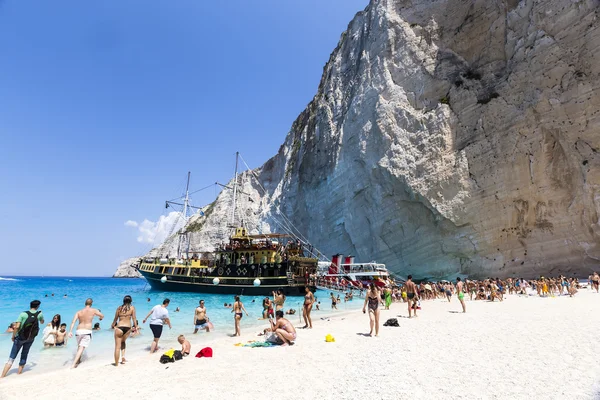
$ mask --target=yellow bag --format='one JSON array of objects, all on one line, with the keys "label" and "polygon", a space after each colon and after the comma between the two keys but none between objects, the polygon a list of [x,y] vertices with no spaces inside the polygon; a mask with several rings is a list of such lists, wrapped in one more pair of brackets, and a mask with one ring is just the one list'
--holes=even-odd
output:
[{"label": "yellow bag", "polygon": [[327,334],[325,340],[327,342],[335,342],[335,338],[330,334]]},{"label": "yellow bag", "polygon": [[163,354],[171,358],[173,358],[174,351],[176,350],[173,349],[171,349],[167,351]]}]

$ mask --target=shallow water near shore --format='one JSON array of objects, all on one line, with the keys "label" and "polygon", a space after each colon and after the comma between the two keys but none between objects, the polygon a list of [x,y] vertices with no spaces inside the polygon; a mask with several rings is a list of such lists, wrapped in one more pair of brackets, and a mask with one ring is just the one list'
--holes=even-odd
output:
[{"label": "shallow water near shore", "polygon": [[[86,298],[91,297],[94,301],[93,306],[101,310],[105,317],[100,323],[102,329],[94,333],[92,343],[86,353],[84,362],[111,364],[114,345],[113,331],[110,327],[116,310],[125,295],[132,296],[142,334],[128,340],[127,358],[133,359],[145,354],[152,340],[152,336],[148,324],[142,325],[142,320],[154,305],[161,304],[165,297],[170,299],[169,312],[173,329],[165,327],[160,343],[163,349],[179,346],[176,339],[179,334],[192,336],[194,311],[201,299],[205,300],[208,315],[215,328],[210,334],[202,332],[194,336],[194,342],[212,341],[233,333],[233,317],[230,309],[224,308],[224,303],[233,303],[233,295],[219,295],[192,293],[166,292],[151,290],[143,279],[85,278],[78,277],[1,277],[0,282],[0,325],[3,333],[9,324],[17,319],[20,312],[29,309],[29,301],[36,299],[42,301],[41,308],[47,324],[55,314],[61,314],[61,322],[66,323],[68,330],[75,312],[83,307]],[[45,327],[40,325],[40,333],[30,351],[26,371],[41,372],[70,366],[76,350],[74,337],[65,348],[43,348],[41,329]],[[242,332],[249,330],[257,331],[267,322],[259,319],[262,315],[262,296],[241,296],[249,315],[243,317],[241,324]],[[331,315],[331,304],[328,291],[317,291],[315,295],[320,302],[322,311],[313,311],[313,319]],[[296,325],[304,325],[300,314],[303,297],[291,296],[286,299],[285,309],[296,308],[297,314],[287,317]],[[8,357],[12,345],[9,334],[0,334],[0,359]],[[362,300],[356,300],[337,305],[340,311],[356,309],[362,306]],[[174,312],[178,306],[181,312]]]}]

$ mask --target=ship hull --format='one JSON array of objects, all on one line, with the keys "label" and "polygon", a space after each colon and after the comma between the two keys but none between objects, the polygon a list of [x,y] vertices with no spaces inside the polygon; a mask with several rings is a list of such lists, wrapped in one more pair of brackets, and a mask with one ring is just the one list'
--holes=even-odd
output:
[{"label": "ship hull", "polygon": [[[168,276],[166,282],[162,283],[161,278],[165,275],[139,270],[153,290],[177,292],[189,292],[213,294],[249,295],[253,296],[270,295],[276,290],[282,289],[286,295],[304,295],[306,285],[290,285],[285,277],[281,277],[261,278],[261,283],[258,287],[253,284],[233,283],[226,283],[220,282],[216,286],[213,282],[213,278],[220,278],[216,276],[198,277],[190,277]],[[313,292],[317,287],[309,287]]]}]

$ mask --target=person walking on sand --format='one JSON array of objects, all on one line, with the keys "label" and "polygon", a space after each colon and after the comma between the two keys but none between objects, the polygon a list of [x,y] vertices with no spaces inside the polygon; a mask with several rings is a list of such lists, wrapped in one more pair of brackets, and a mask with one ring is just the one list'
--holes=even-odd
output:
[{"label": "person walking on sand", "polygon": [[92,337],[92,325],[93,319],[96,315],[101,320],[105,317],[99,310],[92,308],[93,300],[89,297],[85,302],[85,307],[76,313],[72,321],[69,331],[69,338],[73,337],[72,331],[76,321],[80,321],[79,322],[76,332],[76,338],[78,345],[78,349],[73,363],[72,368],[76,368],[81,361],[81,357],[84,351],[90,344]]},{"label": "person walking on sand", "polygon": [[303,310],[303,314],[305,325],[303,328],[307,328],[312,329],[312,321],[310,315],[315,299],[313,294],[308,286],[305,286],[305,292]]},{"label": "person walking on sand", "polygon": [[375,327],[375,336],[378,337],[379,327],[379,316],[380,314],[379,305],[382,301],[380,292],[373,283],[371,283],[368,290],[363,307],[363,313],[366,313],[366,308],[368,304],[370,324],[370,329],[369,336],[372,336],[373,332],[373,328]]},{"label": "person walking on sand", "polygon": [[235,301],[233,304],[232,313],[235,313],[234,317],[235,325],[235,332],[233,336],[240,336],[241,334],[240,323],[242,316],[243,316],[242,311],[248,316],[248,314],[243,304],[240,300],[240,296],[235,296]]},{"label": "person walking on sand", "polygon": [[196,334],[200,330],[206,330],[206,332],[210,332],[209,324],[207,320],[205,304],[204,300],[200,300],[199,305],[195,310],[194,319],[194,324],[195,328],[193,333]]},{"label": "person walking on sand", "polygon": [[12,366],[20,350],[21,355],[17,374],[22,374],[24,367],[26,363],[29,351],[33,343],[35,338],[39,332],[39,323],[44,324],[44,320],[42,312],[39,308],[42,303],[38,300],[34,300],[30,302],[30,310],[20,313],[17,320],[14,325],[11,339],[13,343],[9,358],[4,367],[2,374],[0,378],[4,378]]},{"label": "person walking on sand", "polygon": [[170,302],[170,301],[167,297],[161,305],[155,305],[152,309],[144,319],[142,323],[146,323],[146,319],[147,321],[150,316],[150,320],[149,322],[154,338],[150,348],[150,353],[154,353],[158,348],[158,343],[161,336],[164,324],[168,325],[171,330],[172,328],[167,308]]},{"label": "person walking on sand", "polygon": [[123,304],[116,309],[114,320],[111,326],[114,330],[115,348],[114,352],[115,366],[118,366],[120,356],[122,365],[126,362],[125,356],[126,346],[126,341],[132,332],[132,326],[137,327],[136,311],[134,306],[132,304],[132,300],[131,296],[127,295],[123,298]]},{"label": "person walking on sand", "polygon": [[456,293],[463,310],[463,313],[466,313],[466,306],[464,300],[464,283],[462,282],[460,277],[457,277],[456,280],[457,281],[456,288]]},{"label": "person walking on sand", "polygon": [[418,298],[417,297],[417,289],[415,284],[412,280],[412,275],[408,275],[408,278],[405,284],[406,286],[408,309],[409,318],[413,318],[411,314],[414,309],[414,316],[417,317],[417,311],[416,306]]}]

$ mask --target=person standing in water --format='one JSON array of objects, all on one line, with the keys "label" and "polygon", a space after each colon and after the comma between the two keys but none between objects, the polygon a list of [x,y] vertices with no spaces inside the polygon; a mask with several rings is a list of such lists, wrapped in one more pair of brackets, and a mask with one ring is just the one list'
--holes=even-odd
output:
[{"label": "person standing in water", "polygon": [[303,314],[305,325],[303,328],[307,328],[312,329],[312,321],[310,315],[315,299],[313,294],[307,285],[305,288],[305,296],[303,308]]},{"label": "person standing in water", "polygon": [[286,298],[286,297],[281,289],[279,289],[275,292],[273,292],[273,298],[274,298],[273,302],[275,305],[275,310],[278,311],[280,310],[283,311],[284,305]]},{"label": "person standing in water", "polygon": [[131,333],[132,325],[137,329],[137,320],[135,307],[132,304],[132,297],[128,295],[123,298],[123,304],[116,309],[114,320],[111,326],[114,330],[115,348],[114,352],[115,366],[118,366],[119,362],[119,357],[121,357],[121,362],[123,365],[126,361],[125,357],[126,345],[126,341]]},{"label": "person standing in water", "polygon": [[463,313],[466,313],[466,306],[464,300],[464,283],[462,282],[460,277],[457,277],[456,280],[457,281],[456,288],[457,296],[462,307],[463,311]]},{"label": "person standing in water", "polygon": [[14,324],[11,339],[13,343],[9,358],[4,367],[2,374],[0,378],[4,378],[12,366],[20,350],[21,355],[17,374],[22,374],[24,367],[26,363],[29,351],[35,338],[39,332],[39,323],[44,324],[44,318],[41,310],[38,310],[41,304],[40,300],[34,300],[30,302],[30,310],[20,313],[17,320]]},{"label": "person standing in water", "polygon": [[417,317],[417,311],[416,307],[417,303],[417,289],[415,284],[412,280],[412,275],[408,275],[408,279],[405,284],[406,288],[408,309],[409,318],[413,318],[411,314],[414,309],[414,316]]},{"label": "person standing in water", "polygon": [[200,300],[199,305],[195,310],[194,319],[194,324],[195,328],[193,333],[196,334],[200,330],[206,330],[206,332],[210,332],[209,324],[207,320],[205,304],[204,300]]},{"label": "person standing in water", "polygon": [[147,321],[150,316],[150,322],[149,322],[151,330],[152,330],[154,339],[151,345],[150,353],[154,353],[158,348],[158,343],[161,336],[164,324],[168,325],[170,329],[172,329],[167,308],[170,302],[170,301],[167,297],[161,305],[155,305],[152,309],[144,319],[142,323],[146,323],[146,319]]},{"label": "person standing in water", "polygon": [[72,331],[76,321],[79,322],[76,332],[76,338],[78,345],[78,349],[73,363],[72,368],[76,368],[81,361],[81,357],[84,351],[90,344],[92,337],[92,328],[93,318],[97,317],[101,320],[105,317],[99,310],[92,308],[93,300],[89,297],[85,302],[85,307],[76,313],[72,321],[69,331],[69,338],[73,337]]},{"label": "person standing in water", "polygon": [[379,305],[381,302],[381,296],[380,292],[373,283],[371,283],[367,292],[362,312],[366,313],[367,304],[368,305],[370,324],[370,329],[369,336],[372,336],[373,332],[373,328],[375,327],[375,336],[378,337],[379,327],[379,316],[380,314]]},{"label": "person standing in water", "polygon": [[240,301],[240,297],[239,296],[235,296],[235,301],[233,304],[232,313],[234,312],[235,313],[234,317],[235,321],[235,332],[233,336],[240,336],[241,334],[240,323],[242,316],[243,316],[242,311],[248,316],[248,314],[244,307],[243,303]]}]

